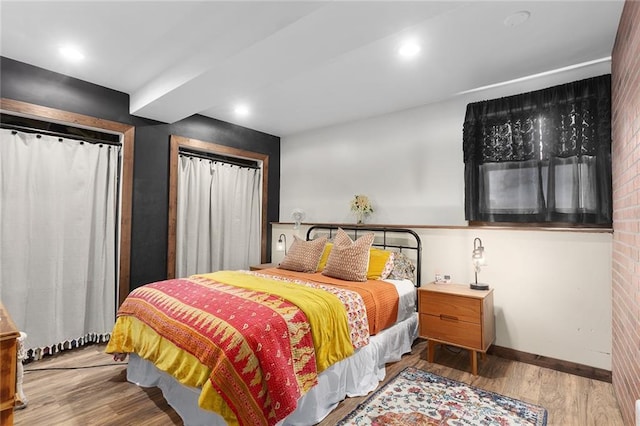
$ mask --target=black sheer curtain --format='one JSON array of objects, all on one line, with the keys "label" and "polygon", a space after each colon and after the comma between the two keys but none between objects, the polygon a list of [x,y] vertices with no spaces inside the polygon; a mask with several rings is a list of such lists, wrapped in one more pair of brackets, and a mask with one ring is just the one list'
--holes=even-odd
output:
[{"label": "black sheer curtain", "polygon": [[600,76],[514,96],[468,104],[463,131],[463,145],[465,168],[465,215],[467,220],[482,222],[511,222],[554,223],[605,226],[612,225],[611,171],[611,75]]}]

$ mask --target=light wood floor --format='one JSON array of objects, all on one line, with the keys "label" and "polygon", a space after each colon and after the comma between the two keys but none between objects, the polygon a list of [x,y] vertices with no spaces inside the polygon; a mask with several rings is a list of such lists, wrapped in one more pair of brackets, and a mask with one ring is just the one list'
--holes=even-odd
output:
[{"label": "light wood floor", "polygon": [[[103,351],[105,345],[93,345],[28,364],[26,369],[92,366],[100,364],[112,364],[108,366],[84,369],[34,371],[25,373],[24,388],[29,404],[27,408],[15,411],[14,424],[18,426],[45,425],[182,425],[182,421],[166,402],[157,388],[144,389],[126,382],[126,368],[122,363],[116,364]],[[411,354],[405,355],[401,361],[388,365],[386,381],[407,366],[413,366],[488,390],[545,407],[549,411],[548,426],[572,426],[623,426],[622,418],[610,384],[488,355],[485,361],[479,361],[479,375],[475,377],[470,374],[468,353],[464,350],[458,353],[442,348],[437,351],[436,363],[430,364],[426,361],[426,342],[418,339]],[[367,397],[347,398],[320,425],[334,425]]]}]

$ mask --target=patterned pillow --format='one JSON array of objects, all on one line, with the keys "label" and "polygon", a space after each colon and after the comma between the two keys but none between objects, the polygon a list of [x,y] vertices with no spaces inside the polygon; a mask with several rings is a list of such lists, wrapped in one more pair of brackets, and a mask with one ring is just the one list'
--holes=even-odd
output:
[{"label": "patterned pillow", "polygon": [[395,252],[393,256],[393,268],[389,274],[387,278],[392,279],[399,279],[397,280],[406,279],[415,282],[415,266],[411,260],[402,252]]},{"label": "patterned pillow", "polygon": [[338,228],[336,235],[334,238],[334,242],[335,244],[344,245],[348,245],[353,243],[352,239],[350,237],[342,228]]},{"label": "patterned pillow", "polygon": [[357,281],[362,282],[367,281],[367,271],[369,263],[369,250],[375,238],[375,233],[366,234],[354,241],[339,227],[335,238],[333,247],[330,252],[326,265],[322,273],[324,275],[349,281]]},{"label": "patterned pillow", "polygon": [[389,256],[386,262],[380,277],[380,279],[384,280],[384,279],[388,278],[393,269],[394,265],[395,252],[392,251]]},{"label": "patterned pillow", "polygon": [[296,236],[294,236],[294,240],[288,252],[282,261],[278,266],[278,268],[300,272],[315,272],[324,249],[327,238],[323,237],[308,241],[303,240]]},{"label": "patterned pillow", "polygon": [[333,239],[328,239],[322,255],[318,265],[317,272],[322,272],[326,266],[327,261],[330,253],[333,247],[334,241],[338,240],[338,243],[343,244],[347,244],[351,243],[351,239],[345,231],[338,227],[337,235],[332,238]]}]

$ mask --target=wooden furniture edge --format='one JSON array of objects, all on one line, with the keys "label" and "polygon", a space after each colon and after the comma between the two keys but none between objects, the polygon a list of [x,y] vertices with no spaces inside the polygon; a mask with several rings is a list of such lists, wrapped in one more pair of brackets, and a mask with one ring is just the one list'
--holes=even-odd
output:
[{"label": "wooden furniture edge", "polygon": [[8,312],[0,300],[0,358],[2,361],[0,364],[0,425],[5,426],[9,426],[13,425],[13,414],[16,401],[17,352],[17,340],[20,335],[19,331]]},{"label": "wooden furniture edge", "polygon": [[612,371],[577,363],[524,352],[509,348],[493,345],[491,345],[487,353],[493,355],[503,358],[517,361],[579,376],[595,380],[612,383]]}]

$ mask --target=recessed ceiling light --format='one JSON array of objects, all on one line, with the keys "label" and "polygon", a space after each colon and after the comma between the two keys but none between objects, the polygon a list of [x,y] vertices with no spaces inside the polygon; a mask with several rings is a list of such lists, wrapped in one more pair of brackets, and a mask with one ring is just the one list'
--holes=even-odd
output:
[{"label": "recessed ceiling light", "polygon": [[60,54],[67,59],[74,62],[78,62],[84,59],[84,55],[81,51],[76,48],[72,46],[63,46],[59,48],[59,50]]},{"label": "recessed ceiling light", "polygon": [[421,48],[415,41],[405,41],[400,47],[398,51],[399,55],[403,57],[408,58],[416,56],[420,52]]},{"label": "recessed ceiling light", "polygon": [[239,116],[247,116],[249,113],[249,108],[245,105],[237,105],[234,110],[235,114]]},{"label": "recessed ceiling light", "polygon": [[504,25],[508,27],[516,27],[522,24],[528,20],[530,16],[530,11],[520,11],[512,14],[507,17],[504,21]]}]

